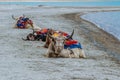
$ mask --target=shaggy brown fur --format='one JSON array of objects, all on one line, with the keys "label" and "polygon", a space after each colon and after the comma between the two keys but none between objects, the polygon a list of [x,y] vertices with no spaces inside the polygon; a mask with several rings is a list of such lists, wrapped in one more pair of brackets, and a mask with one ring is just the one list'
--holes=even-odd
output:
[{"label": "shaggy brown fur", "polygon": [[51,43],[51,39],[48,35],[48,34],[51,35],[55,33],[55,30],[51,29],[49,29],[49,30],[46,37],[46,41],[44,45],[45,48],[48,48],[50,43]]}]

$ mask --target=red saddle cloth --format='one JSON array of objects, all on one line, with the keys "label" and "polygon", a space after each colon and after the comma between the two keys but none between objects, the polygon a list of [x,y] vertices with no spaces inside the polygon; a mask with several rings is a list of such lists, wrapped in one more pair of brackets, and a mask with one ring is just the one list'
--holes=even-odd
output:
[{"label": "red saddle cloth", "polygon": [[46,28],[43,29],[38,31],[36,31],[36,34],[40,35],[38,34],[44,34],[48,32],[48,29]]},{"label": "red saddle cloth", "polygon": [[63,33],[62,32],[63,36],[68,36],[68,34],[64,32]]},{"label": "red saddle cloth", "polygon": [[65,45],[69,45],[76,44],[79,42],[76,40],[67,40],[66,42],[65,40]]}]

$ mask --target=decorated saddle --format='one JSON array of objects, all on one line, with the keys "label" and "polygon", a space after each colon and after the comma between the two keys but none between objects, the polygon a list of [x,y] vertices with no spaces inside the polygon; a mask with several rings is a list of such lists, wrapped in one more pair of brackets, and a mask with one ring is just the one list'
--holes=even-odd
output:
[{"label": "decorated saddle", "polygon": [[56,31],[52,36],[54,37],[58,37],[61,36],[65,37],[69,36],[68,33],[60,31]]},{"label": "decorated saddle", "polygon": [[25,29],[27,24],[33,24],[32,20],[31,20],[28,18],[23,17],[19,17],[19,21],[18,19],[16,26],[17,24],[17,27],[21,29]]},{"label": "decorated saddle", "polygon": [[46,41],[46,37],[49,29],[45,28],[42,29],[37,31],[35,31],[36,35],[36,39],[39,40],[41,39],[42,41]]},{"label": "decorated saddle", "polygon": [[43,34],[47,34],[49,29],[45,28],[42,29],[34,32],[38,35]]},{"label": "decorated saddle", "polygon": [[67,49],[79,48],[82,49],[82,47],[80,43],[76,40],[74,40],[70,39],[70,40],[65,41],[64,48]]}]

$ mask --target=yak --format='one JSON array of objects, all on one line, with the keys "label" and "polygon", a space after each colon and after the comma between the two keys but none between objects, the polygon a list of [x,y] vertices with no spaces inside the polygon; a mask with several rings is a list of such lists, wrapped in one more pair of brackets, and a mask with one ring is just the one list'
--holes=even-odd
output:
[{"label": "yak", "polygon": [[51,41],[48,47],[48,49],[46,55],[46,56],[52,58],[50,57],[55,58],[61,57],[66,58],[86,58],[85,54],[83,50],[84,49],[76,48],[71,49],[67,48],[67,49],[64,48],[65,40],[71,39],[72,35],[73,37],[74,29],[72,33],[70,36],[71,37],[65,37],[62,35],[57,36],[59,37],[53,37],[49,34],[48,33],[48,37],[51,38]]},{"label": "yak", "polygon": [[27,39],[21,38],[25,41],[41,41],[45,42],[46,41],[46,37],[48,32],[50,29],[44,28],[38,31],[35,31],[33,28],[33,32],[28,34],[26,38]]},{"label": "yak", "polygon": [[35,23],[32,23],[34,22],[27,17],[24,16],[26,15],[20,16],[22,17],[15,18],[13,14],[12,17],[12,19],[16,21],[15,26],[15,28],[24,29],[33,28],[31,29],[38,30],[42,28],[38,27]]}]

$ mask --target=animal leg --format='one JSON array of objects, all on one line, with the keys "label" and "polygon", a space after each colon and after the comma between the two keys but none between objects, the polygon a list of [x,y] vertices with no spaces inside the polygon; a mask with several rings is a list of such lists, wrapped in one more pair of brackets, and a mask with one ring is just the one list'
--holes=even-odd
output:
[{"label": "animal leg", "polygon": [[86,56],[84,52],[84,50],[80,49],[79,48],[80,51],[79,58],[86,58]]}]

